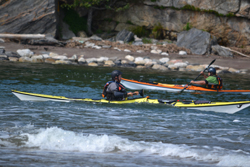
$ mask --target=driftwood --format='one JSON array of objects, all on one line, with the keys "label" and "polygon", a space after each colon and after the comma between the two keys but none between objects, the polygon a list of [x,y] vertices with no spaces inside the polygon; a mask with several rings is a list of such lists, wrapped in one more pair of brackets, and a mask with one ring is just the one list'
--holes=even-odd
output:
[{"label": "driftwood", "polygon": [[20,39],[38,39],[45,38],[45,35],[43,34],[0,34],[0,38],[10,38],[15,39],[13,38]]},{"label": "driftwood", "polygon": [[221,47],[230,51],[238,54],[242,56],[250,58],[250,56],[244,54],[239,52],[226,47],[222,46]]}]

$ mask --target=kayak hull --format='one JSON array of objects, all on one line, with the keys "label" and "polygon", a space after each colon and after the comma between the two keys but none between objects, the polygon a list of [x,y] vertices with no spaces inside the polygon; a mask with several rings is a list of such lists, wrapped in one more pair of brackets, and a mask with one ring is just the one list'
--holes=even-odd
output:
[{"label": "kayak hull", "polygon": [[[182,85],[166,84],[160,83],[148,82],[133,80],[122,78],[122,79],[121,83],[127,88],[133,90],[138,90],[142,89],[149,90],[157,90],[171,92],[177,92],[177,93],[184,89],[186,85]],[[209,89],[197,86],[190,85],[183,91],[188,92],[211,92],[230,93],[235,93],[246,94],[250,94],[250,90],[217,90]]]},{"label": "kayak hull", "polygon": [[199,101],[192,101],[194,100],[189,101],[167,100],[155,99],[151,99],[148,97],[135,98],[119,101],[110,101],[105,99],[101,99],[79,98],[72,98],[61,96],[56,96],[40,94],[24,92],[13,90],[12,89],[12,93],[22,101],[45,101],[66,102],[74,102],[78,101],[82,102],[103,103],[123,104],[134,103],[141,103],[162,104],[167,104],[174,107],[191,109],[203,111],[211,111],[215,112],[232,114],[244,109],[250,106],[250,101],[227,102],[221,102]]},{"label": "kayak hull", "polygon": [[193,104],[195,103],[187,104],[183,104],[182,102],[178,103],[175,104],[175,107],[186,108],[195,110],[206,111],[211,111],[221,113],[225,113],[225,112],[229,114],[233,114],[250,106],[250,102],[248,101],[240,101],[238,102],[213,102],[205,104]]}]

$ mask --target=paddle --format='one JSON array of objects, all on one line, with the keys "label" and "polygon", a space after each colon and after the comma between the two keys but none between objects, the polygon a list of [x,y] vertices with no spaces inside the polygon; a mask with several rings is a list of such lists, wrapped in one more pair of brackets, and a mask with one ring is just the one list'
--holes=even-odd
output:
[{"label": "paddle", "polygon": [[[202,71],[205,72],[205,70],[209,68],[216,60],[215,58],[207,67],[208,68],[206,68]],[[191,84],[189,83],[186,87],[181,90],[180,93],[181,93]],[[195,81],[201,74],[200,74],[193,80]]]}]

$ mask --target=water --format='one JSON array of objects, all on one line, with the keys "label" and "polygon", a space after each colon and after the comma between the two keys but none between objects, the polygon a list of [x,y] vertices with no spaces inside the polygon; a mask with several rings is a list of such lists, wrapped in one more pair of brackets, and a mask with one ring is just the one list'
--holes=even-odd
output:
[{"label": "water", "polygon": [[[195,166],[200,167],[209,166],[250,166],[250,133],[249,129],[250,115],[250,107],[235,114],[229,114],[182,109],[169,107],[165,105],[147,104],[129,104],[121,105],[82,103],[78,102],[71,103],[49,102],[22,102],[11,93],[12,89],[36,93],[77,97],[100,98],[104,84],[110,79],[110,73],[116,68],[103,68],[62,65],[13,63],[0,62],[0,166],[109,166],[117,166],[142,167],[149,166],[175,166],[184,167]],[[197,72],[161,72],[121,68],[124,78],[133,79],[140,79],[165,83],[181,84],[186,83],[197,76]],[[145,91],[151,98],[170,99],[199,99],[215,101],[228,101],[249,100],[249,95],[211,94],[192,94],[186,93],[178,94],[159,91]],[[220,76],[224,79],[224,88],[229,89],[250,89],[248,75],[239,75],[225,74]]]}]

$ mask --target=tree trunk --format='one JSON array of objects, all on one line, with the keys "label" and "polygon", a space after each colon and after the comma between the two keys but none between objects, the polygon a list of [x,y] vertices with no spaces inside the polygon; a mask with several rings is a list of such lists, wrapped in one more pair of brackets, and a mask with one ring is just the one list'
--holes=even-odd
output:
[{"label": "tree trunk", "polygon": [[91,29],[92,21],[93,8],[91,6],[88,11],[88,13],[87,26],[89,35],[92,35],[93,33]]}]

